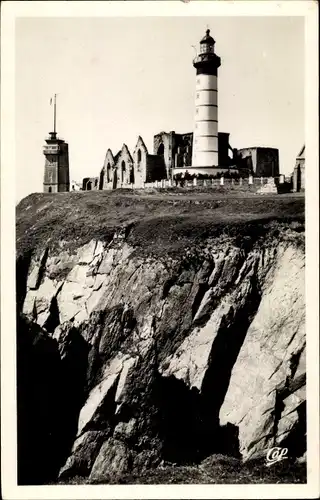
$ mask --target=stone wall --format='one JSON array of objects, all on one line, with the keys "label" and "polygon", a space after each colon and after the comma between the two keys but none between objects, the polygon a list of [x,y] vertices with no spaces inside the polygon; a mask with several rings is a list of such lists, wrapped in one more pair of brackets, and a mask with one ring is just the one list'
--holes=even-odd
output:
[{"label": "stone wall", "polygon": [[247,159],[247,166],[252,169],[252,173],[259,177],[261,176],[266,177],[275,177],[279,175],[279,150],[274,148],[256,147],[251,148],[243,148],[238,150],[244,160]]},{"label": "stone wall", "polygon": [[227,167],[230,166],[231,162],[231,158],[229,156],[229,147],[230,149],[229,142],[229,133],[226,133],[218,132],[218,159],[219,165]]},{"label": "stone wall", "polygon": [[58,192],[58,155],[54,154],[48,154],[45,158],[44,181],[43,188],[44,192],[49,192],[54,193]]},{"label": "stone wall", "polygon": [[105,159],[103,167],[100,173],[99,189],[108,190],[108,189],[112,189],[113,181],[113,171],[115,163],[114,157],[111,150],[109,148],[108,150]]},{"label": "stone wall", "polygon": [[174,165],[174,155],[173,151],[175,144],[175,131],[168,132],[170,133],[165,132],[161,132],[154,136],[154,154],[157,155],[163,156],[164,161],[166,168],[167,174],[167,178],[171,178],[171,172]]},{"label": "stone wall", "polygon": [[117,178],[117,182],[113,186],[114,188],[123,187],[130,184],[132,179],[131,177],[132,173],[133,165],[133,160],[127,146],[124,144],[119,155],[118,156],[116,162]]},{"label": "stone wall", "polygon": [[60,150],[59,161],[58,176],[59,179],[58,184],[58,192],[64,192],[69,191],[70,182],[69,175],[69,153],[68,144],[64,142],[60,142]]},{"label": "stone wall", "polygon": [[86,191],[97,190],[99,189],[99,177],[88,177],[83,179],[82,188],[82,190]]},{"label": "stone wall", "polygon": [[133,153],[133,176],[131,180],[133,185],[137,188],[142,188],[147,176],[147,163],[148,151],[141,137],[139,136],[135,149]]},{"label": "stone wall", "polygon": [[146,178],[145,176],[146,182],[153,182],[158,181],[165,180],[167,176],[166,167],[164,161],[162,157],[157,155],[152,155],[148,154],[147,157],[147,163]]},{"label": "stone wall", "polygon": [[[159,154],[159,150],[163,154],[164,160],[166,166],[168,179],[169,177],[170,179],[172,170],[178,168],[183,168],[187,165],[190,165],[192,161],[193,139],[193,133],[177,134],[173,131],[168,133],[162,132],[154,136],[154,154]],[[231,159],[228,155],[229,147],[229,133],[218,133],[219,166],[227,167],[231,165]]]},{"label": "stone wall", "polygon": [[[147,181],[143,181],[140,179],[139,183],[135,183],[127,181],[119,185],[118,188],[137,189],[168,189],[177,187],[184,188],[218,188],[224,190],[250,191],[259,194],[269,194],[279,192],[279,185],[283,184],[283,180],[281,176],[277,178],[269,177],[255,177],[232,179],[228,178],[200,179],[196,178],[192,179],[176,179],[174,180],[161,178],[159,175],[159,179],[154,180],[150,180],[151,177],[147,177]],[[146,157],[148,165],[150,166],[150,162],[154,161],[156,166],[159,158],[154,155],[147,155]],[[91,181],[99,178],[85,178],[83,182]],[[110,186],[109,188],[105,188],[105,190],[112,189]],[[83,189],[84,190],[91,190],[89,189]],[[94,189],[98,189],[96,186]]]},{"label": "stone wall", "polygon": [[257,167],[255,173],[258,176],[269,176],[274,177],[279,175],[279,153],[278,149],[270,148],[258,148],[258,154]]},{"label": "stone wall", "polygon": [[293,191],[295,192],[304,191],[305,189],[305,146],[303,146],[296,159],[296,162],[293,174]]}]

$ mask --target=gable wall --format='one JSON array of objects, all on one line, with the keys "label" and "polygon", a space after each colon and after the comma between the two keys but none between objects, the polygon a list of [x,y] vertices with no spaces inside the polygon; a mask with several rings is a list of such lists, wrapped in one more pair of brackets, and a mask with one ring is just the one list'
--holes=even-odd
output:
[{"label": "gable wall", "polygon": [[[138,140],[135,150],[133,154],[133,160],[134,182],[134,188],[143,188],[146,181],[147,175],[147,160],[148,152],[146,147],[142,141]],[[139,155],[139,150],[141,153],[141,159],[139,163],[138,159]]]}]

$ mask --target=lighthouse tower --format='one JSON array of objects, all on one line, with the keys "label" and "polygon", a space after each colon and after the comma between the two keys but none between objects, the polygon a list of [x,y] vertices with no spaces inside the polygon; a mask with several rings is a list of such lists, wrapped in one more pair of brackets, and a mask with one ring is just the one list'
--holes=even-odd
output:
[{"label": "lighthouse tower", "polygon": [[54,97],[54,131],[49,133],[49,138],[46,139],[46,144],[43,148],[43,153],[45,157],[44,179],[43,186],[43,191],[47,193],[68,192],[70,188],[69,173],[69,156],[68,145],[64,140],[57,138],[56,125],[56,94]]},{"label": "lighthouse tower", "polygon": [[192,167],[209,167],[218,166],[218,84],[217,86],[218,69],[221,63],[220,58],[214,52],[214,47],[215,41],[210,35],[209,28],[200,43],[200,52],[193,61],[196,71],[195,118],[193,140],[193,144]]}]

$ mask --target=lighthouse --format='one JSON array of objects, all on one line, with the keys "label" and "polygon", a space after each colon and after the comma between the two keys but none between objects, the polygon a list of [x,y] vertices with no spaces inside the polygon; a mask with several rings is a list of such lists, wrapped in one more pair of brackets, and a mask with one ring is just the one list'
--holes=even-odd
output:
[{"label": "lighthouse", "polygon": [[196,69],[196,80],[195,113],[193,141],[192,167],[218,167],[218,69],[221,63],[220,57],[217,56],[214,51],[215,40],[210,35],[210,30],[207,29],[206,34],[200,42],[200,51],[193,61],[193,65]]},{"label": "lighthouse", "polygon": [[56,95],[54,96],[53,119],[53,132],[49,132],[49,136],[46,140],[46,144],[43,148],[43,153],[45,157],[44,177],[43,186],[43,192],[47,193],[68,192],[70,187],[69,174],[69,152],[68,145],[64,140],[57,137],[56,126]]}]

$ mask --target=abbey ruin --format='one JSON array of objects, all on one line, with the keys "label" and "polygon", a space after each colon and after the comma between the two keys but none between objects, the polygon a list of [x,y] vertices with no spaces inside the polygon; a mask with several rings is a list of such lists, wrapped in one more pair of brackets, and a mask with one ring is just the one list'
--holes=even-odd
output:
[{"label": "abbey ruin", "polygon": [[[223,176],[241,179],[251,177],[261,178],[261,183],[267,182],[275,187],[275,181],[284,182],[284,177],[279,170],[279,150],[271,147],[248,147],[237,149],[230,145],[229,133],[218,131],[218,69],[221,64],[221,60],[214,50],[215,41],[210,35],[210,30],[207,30],[205,36],[201,39],[199,52],[193,61],[193,65],[196,69],[196,84],[194,130],[188,133],[160,132],[154,136],[152,154],[148,150],[143,138],[139,135],[134,151],[130,152],[126,143],[116,154],[109,148],[106,153],[103,165],[98,176],[86,177],[79,183],[72,181],[71,190],[111,190],[119,188],[139,189],[156,185],[160,181],[169,187],[176,178],[183,178],[187,175],[202,179],[211,179]],[[68,144],[57,136],[55,128],[55,110],[54,112],[54,132],[50,133],[43,151],[46,158],[44,176],[44,192],[62,192],[70,190]],[[299,160],[292,176],[294,191],[304,190],[304,174],[301,182],[301,164]]]}]

